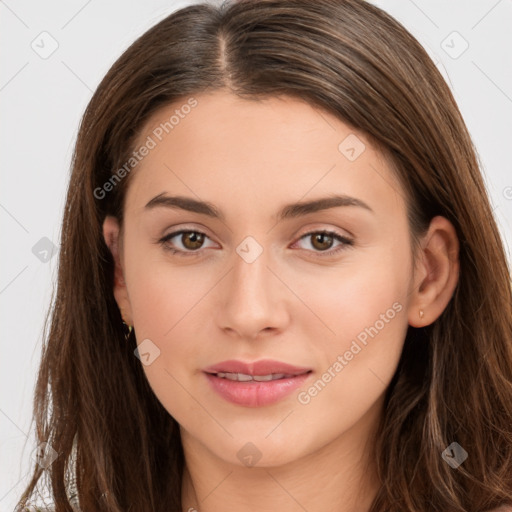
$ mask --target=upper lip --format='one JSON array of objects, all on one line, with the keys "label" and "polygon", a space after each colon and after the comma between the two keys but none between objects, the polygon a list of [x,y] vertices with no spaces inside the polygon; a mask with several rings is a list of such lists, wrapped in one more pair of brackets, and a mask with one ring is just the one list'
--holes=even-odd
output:
[{"label": "upper lip", "polygon": [[260,376],[272,374],[301,375],[312,370],[310,368],[294,366],[283,362],[267,359],[247,363],[239,360],[229,360],[221,362],[203,369],[204,372],[211,373],[240,373],[253,376],[256,375]]}]

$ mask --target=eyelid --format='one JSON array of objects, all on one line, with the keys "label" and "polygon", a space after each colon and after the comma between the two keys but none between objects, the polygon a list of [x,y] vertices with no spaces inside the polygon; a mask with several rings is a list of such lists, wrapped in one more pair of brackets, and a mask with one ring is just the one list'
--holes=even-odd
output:
[{"label": "eyelid", "polygon": [[[305,235],[317,233],[322,232],[334,234],[343,238],[355,240],[355,235],[346,229],[335,227],[329,224],[323,223],[315,223],[312,227],[308,227],[303,233],[302,228],[296,232],[297,239],[305,236]],[[307,224],[310,226],[312,224]]]},{"label": "eyelid", "polygon": [[191,225],[180,225],[170,228],[168,233],[163,235],[155,240],[157,242],[164,238],[169,238],[170,235],[175,236],[183,232],[194,232],[202,234],[211,239],[210,232],[207,228],[201,225],[197,226]]}]

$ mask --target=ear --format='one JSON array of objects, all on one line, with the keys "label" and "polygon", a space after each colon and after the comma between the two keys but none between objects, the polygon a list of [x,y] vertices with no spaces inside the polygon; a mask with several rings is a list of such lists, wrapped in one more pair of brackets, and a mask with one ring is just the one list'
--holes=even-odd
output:
[{"label": "ear", "polygon": [[[408,316],[409,325],[416,327],[423,327],[432,323],[440,316],[448,304],[457,285],[459,274],[459,243],[455,228],[447,219],[441,216],[436,216],[431,221],[428,232],[421,241],[421,250],[417,257],[414,287],[412,294],[412,299],[409,305]],[[420,318],[419,311],[424,311],[424,316]]]},{"label": "ear", "polygon": [[114,286],[113,293],[124,320],[128,325],[133,325],[131,307],[128,295],[126,283],[124,279],[124,272],[122,264],[122,254],[120,240],[120,227],[117,219],[112,216],[106,216],[103,225],[103,233],[105,241],[111,252],[115,263],[114,278]]}]

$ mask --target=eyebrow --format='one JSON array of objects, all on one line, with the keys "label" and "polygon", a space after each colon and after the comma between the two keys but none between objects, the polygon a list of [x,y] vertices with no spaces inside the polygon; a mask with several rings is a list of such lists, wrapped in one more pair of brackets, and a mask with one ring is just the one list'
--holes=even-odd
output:
[{"label": "eyebrow", "polygon": [[[277,219],[282,220],[294,218],[332,208],[352,206],[360,207],[369,211],[375,213],[371,207],[361,200],[356,198],[345,195],[334,195],[313,200],[294,203],[286,205],[278,212]],[[168,196],[163,192],[152,199],[145,205],[145,211],[158,207],[162,207],[185,210],[225,221],[225,216],[216,206],[211,203],[183,196]]]}]

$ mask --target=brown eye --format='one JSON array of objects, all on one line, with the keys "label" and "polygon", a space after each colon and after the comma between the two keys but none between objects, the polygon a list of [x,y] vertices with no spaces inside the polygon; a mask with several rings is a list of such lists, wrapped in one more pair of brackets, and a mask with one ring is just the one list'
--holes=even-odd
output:
[{"label": "brown eye", "polygon": [[334,240],[333,236],[326,233],[315,233],[310,235],[312,242],[312,246],[319,250],[323,251],[330,249],[332,245]]},{"label": "brown eye", "polygon": [[195,256],[201,254],[202,251],[198,250],[203,248],[205,239],[209,238],[207,235],[201,232],[192,230],[180,230],[169,234],[158,241],[164,249],[169,251],[173,254],[181,256]]},{"label": "brown eye", "polygon": [[[346,248],[354,245],[354,241],[333,231],[315,231],[304,234],[299,240],[307,240],[312,248],[308,250],[318,256],[333,256],[339,252],[345,250]],[[331,250],[335,241],[338,241],[338,246]]]},{"label": "brown eye", "polygon": [[204,241],[204,234],[198,232],[191,231],[187,232],[183,232],[181,235],[181,240],[184,247],[191,250],[199,249]]}]

